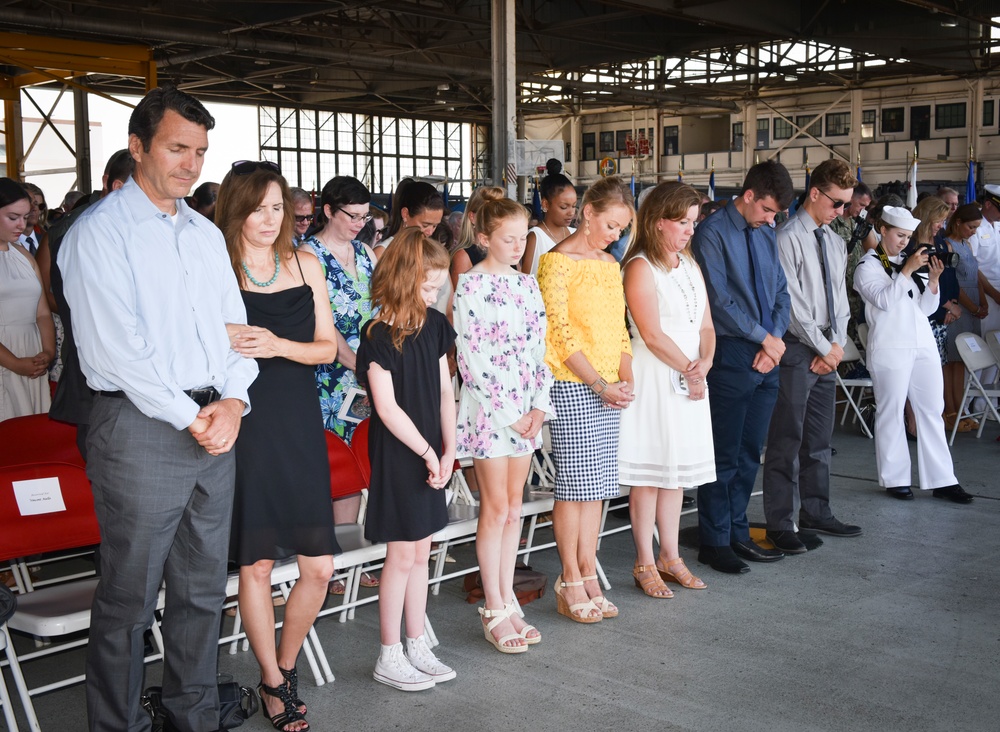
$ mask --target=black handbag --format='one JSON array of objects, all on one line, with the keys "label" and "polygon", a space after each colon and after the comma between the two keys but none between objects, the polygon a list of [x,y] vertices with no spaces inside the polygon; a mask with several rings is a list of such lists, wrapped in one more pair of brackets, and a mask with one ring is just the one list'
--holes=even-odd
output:
[{"label": "black handbag", "polygon": [[[258,697],[253,689],[241,685],[227,677],[220,676],[218,687],[220,710],[220,722],[219,729],[231,729],[241,726],[247,719],[255,714],[259,707]],[[174,729],[162,705],[162,686],[151,686],[146,689],[141,698],[141,703],[153,720],[152,732],[170,732]]]},{"label": "black handbag", "polygon": [[12,617],[16,610],[17,604],[16,595],[6,585],[0,582],[0,626]]}]

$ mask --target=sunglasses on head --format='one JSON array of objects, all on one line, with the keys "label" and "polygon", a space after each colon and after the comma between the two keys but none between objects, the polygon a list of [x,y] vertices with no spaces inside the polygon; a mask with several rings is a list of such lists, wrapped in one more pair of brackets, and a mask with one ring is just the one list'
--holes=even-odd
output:
[{"label": "sunglasses on head", "polygon": [[232,174],[240,176],[250,174],[258,170],[263,170],[275,173],[281,175],[281,170],[277,163],[269,161],[257,161],[241,160],[233,163],[231,169]]}]

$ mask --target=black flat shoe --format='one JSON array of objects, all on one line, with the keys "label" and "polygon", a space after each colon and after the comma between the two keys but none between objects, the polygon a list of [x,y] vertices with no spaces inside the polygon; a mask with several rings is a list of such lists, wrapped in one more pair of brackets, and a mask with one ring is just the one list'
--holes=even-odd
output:
[{"label": "black flat shoe", "polygon": [[750,567],[738,559],[731,547],[724,547],[702,546],[698,555],[698,561],[709,566],[717,571],[730,574],[742,574],[750,571]]},{"label": "black flat shoe", "polygon": [[784,556],[784,552],[777,550],[771,550],[762,548],[751,540],[743,541],[732,541],[730,546],[735,554],[739,557],[748,561],[763,562],[771,562],[781,560]]},{"label": "black flat shoe", "polygon": [[933,489],[933,494],[935,498],[940,498],[949,500],[956,503],[967,504],[973,502],[973,496],[967,492],[959,485],[955,485]]},{"label": "black flat shoe", "polygon": [[767,540],[783,553],[792,554],[801,554],[806,553],[807,549],[806,545],[800,539],[795,531],[767,531],[766,536]]},{"label": "black flat shoe", "polygon": [[912,500],[914,497],[912,490],[909,486],[903,486],[899,487],[890,487],[885,489],[887,494],[891,497],[902,500]]},{"label": "black flat shoe", "polygon": [[813,523],[804,518],[800,518],[799,525],[800,529],[827,535],[841,537],[854,537],[859,536],[863,533],[861,527],[854,525],[846,524],[834,518],[822,523]]}]

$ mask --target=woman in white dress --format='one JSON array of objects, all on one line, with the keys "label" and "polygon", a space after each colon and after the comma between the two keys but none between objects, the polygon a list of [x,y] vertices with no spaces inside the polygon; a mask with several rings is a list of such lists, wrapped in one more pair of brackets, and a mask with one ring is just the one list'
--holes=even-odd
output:
[{"label": "woman in white dress", "polygon": [[[678,535],[683,489],[715,481],[714,450],[706,381],[715,353],[715,336],[704,281],[689,247],[702,196],[694,189],[677,181],[658,185],[640,206],[636,236],[624,260],[624,288],[633,343],[633,367],[636,401],[622,416],[619,449],[620,484],[630,486],[630,512],[637,557],[633,573],[636,586],[653,598],[673,597],[664,580],[692,589],[705,589],[705,583],[690,573],[679,554]],[[654,562],[653,523],[659,531],[660,551]]]},{"label": "woman in white dress", "polygon": [[11,178],[0,178],[0,421],[15,417],[46,412],[50,405],[50,389],[46,376],[48,367],[55,356],[55,330],[47,300],[43,295],[40,272],[32,257],[17,241],[26,227],[32,204],[28,191]]},{"label": "woman in white dress", "polygon": [[562,173],[551,173],[542,180],[539,191],[543,213],[543,218],[539,226],[533,227],[529,230],[525,251],[521,263],[522,272],[526,274],[537,275],[539,258],[575,231],[571,224],[577,216],[577,193],[570,180]]}]

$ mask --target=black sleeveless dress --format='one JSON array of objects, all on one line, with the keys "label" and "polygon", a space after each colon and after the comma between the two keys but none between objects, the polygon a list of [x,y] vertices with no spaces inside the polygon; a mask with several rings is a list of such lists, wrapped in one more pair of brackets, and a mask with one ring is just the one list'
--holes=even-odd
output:
[{"label": "black sleeveless dress", "polygon": [[[294,555],[321,556],[341,553],[335,538],[330,489],[330,470],[320,407],[316,396],[314,367],[279,358],[258,359],[259,375],[249,389],[251,412],[243,419],[236,447],[236,486],[229,557],[241,567],[263,559],[280,560]],[[249,324],[266,328],[277,336],[300,342],[313,342],[315,335],[314,295],[308,284],[273,293],[242,292]]]}]

